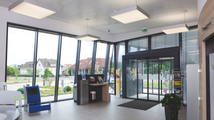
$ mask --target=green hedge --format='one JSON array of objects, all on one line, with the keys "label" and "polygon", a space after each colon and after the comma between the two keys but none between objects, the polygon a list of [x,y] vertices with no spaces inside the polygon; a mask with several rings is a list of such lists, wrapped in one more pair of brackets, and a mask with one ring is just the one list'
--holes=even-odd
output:
[{"label": "green hedge", "polygon": [[[52,74],[50,74],[49,77],[54,77],[54,75]],[[40,76],[43,77],[43,75]]]},{"label": "green hedge", "polygon": [[[20,74],[16,76],[19,77],[33,77],[33,75],[25,74]],[[10,75],[7,77],[15,77],[16,75]],[[54,77],[54,75],[49,75],[49,77]],[[39,75],[36,75],[36,77],[39,77]],[[40,76],[43,77],[43,75]]]},{"label": "green hedge", "polygon": [[[33,75],[25,74],[18,74],[17,77],[33,77]],[[15,77],[17,75],[9,75],[9,77]],[[36,75],[36,77],[39,77],[39,75]]]}]

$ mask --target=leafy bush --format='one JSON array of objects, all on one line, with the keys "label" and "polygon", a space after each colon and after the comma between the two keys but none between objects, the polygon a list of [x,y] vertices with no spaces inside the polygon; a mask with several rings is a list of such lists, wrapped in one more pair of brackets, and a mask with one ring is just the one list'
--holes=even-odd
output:
[{"label": "leafy bush", "polygon": [[67,87],[64,87],[63,92],[64,90],[64,93],[71,91],[73,89],[69,86],[65,86]]},{"label": "leafy bush", "polygon": [[70,77],[71,75],[71,68],[69,68],[67,72]]},{"label": "leafy bush", "polygon": [[13,67],[7,66],[7,75],[14,75],[15,73],[15,69]]},{"label": "leafy bush", "polygon": [[23,95],[24,93],[24,89],[22,88],[18,88],[17,91],[20,91]]}]

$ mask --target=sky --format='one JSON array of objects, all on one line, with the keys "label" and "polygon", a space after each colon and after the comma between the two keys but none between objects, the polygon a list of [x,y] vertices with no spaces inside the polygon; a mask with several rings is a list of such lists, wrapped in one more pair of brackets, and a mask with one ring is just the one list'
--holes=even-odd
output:
[{"label": "sky", "polygon": [[[33,61],[34,48],[34,44],[35,32],[33,31],[25,30],[9,27],[8,32],[8,52],[7,65],[11,65],[15,64],[20,65],[30,61]],[[58,41],[58,37],[59,36],[50,34],[44,33],[39,32],[38,43],[37,60],[40,58],[53,59],[57,59]],[[75,64],[76,60],[77,40],[74,38],[67,37],[63,36],[62,39],[61,60],[61,64]],[[94,42],[90,42],[82,41],[81,44],[81,50],[80,59],[85,59],[91,57],[92,57],[93,43]],[[106,54],[106,50],[107,44],[103,43],[98,43],[97,46],[97,50],[96,57],[99,58],[105,58]]]}]

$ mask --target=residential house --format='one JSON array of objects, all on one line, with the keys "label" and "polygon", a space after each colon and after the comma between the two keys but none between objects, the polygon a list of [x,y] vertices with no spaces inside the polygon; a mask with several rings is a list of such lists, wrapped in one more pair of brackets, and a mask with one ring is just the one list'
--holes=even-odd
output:
[{"label": "residential house", "polygon": [[[39,59],[37,63],[37,70],[40,72],[37,74],[42,75],[43,75],[45,70],[45,68],[49,68],[49,69],[53,75],[56,75],[56,66],[57,60],[53,59],[48,59],[44,58],[46,59]],[[60,75],[61,73],[62,69],[61,71],[61,65],[60,68]]]},{"label": "residential house", "polygon": [[33,72],[33,62],[27,62],[22,66],[20,68],[20,74],[28,74],[27,69],[27,68],[31,68],[32,70],[32,71],[29,72],[32,73]]},{"label": "residential house", "polygon": [[73,65],[71,64],[63,64],[62,66],[61,64],[62,70],[62,74],[64,75],[68,74],[68,69]]},{"label": "residential house", "polygon": [[[79,62],[79,68],[78,73],[81,74],[90,74],[91,72],[91,70],[92,58],[88,58],[84,59],[81,59]],[[105,69],[105,58],[96,58],[95,67],[95,71],[93,71],[97,74],[103,74],[103,70]],[[75,64],[70,67],[74,73],[76,64]]]}]

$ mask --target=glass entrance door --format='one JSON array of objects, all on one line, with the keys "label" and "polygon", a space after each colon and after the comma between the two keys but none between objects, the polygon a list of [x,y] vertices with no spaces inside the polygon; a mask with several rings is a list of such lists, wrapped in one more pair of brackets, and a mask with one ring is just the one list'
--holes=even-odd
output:
[{"label": "glass entrance door", "polygon": [[129,59],[127,60],[126,61],[126,97],[129,98],[139,99],[156,101],[160,101],[166,93],[169,93],[170,86],[169,83],[172,77],[171,73],[173,68],[173,58],[172,60],[152,59]]},{"label": "glass entrance door", "polygon": [[159,94],[160,96],[159,91],[159,87],[160,89],[159,85],[160,87],[159,76],[160,74],[159,73],[160,69],[159,71],[159,63],[157,59],[150,59],[149,62],[149,73],[148,71],[149,75],[149,80],[148,78],[149,86],[149,100],[159,101]]},{"label": "glass entrance door", "polygon": [[147,68],[147,62],[148,64],[147,60],[138,60],[138,99],[142,99],[147,100],[148,98],[148,92],[149,94],[148,89],[148,85],[147,78],[148,74],[146,73],[148,73]]},{"label": "glass entrance door", "polygon": [[126,97],[131,98],[137,99],[137,81],[138,83],[137,78],[137,59],[130,59],[126,61]]}]

